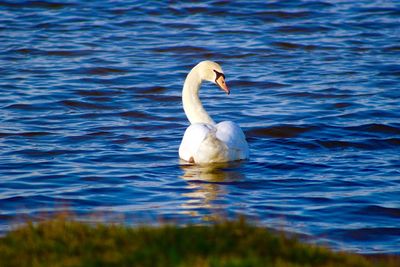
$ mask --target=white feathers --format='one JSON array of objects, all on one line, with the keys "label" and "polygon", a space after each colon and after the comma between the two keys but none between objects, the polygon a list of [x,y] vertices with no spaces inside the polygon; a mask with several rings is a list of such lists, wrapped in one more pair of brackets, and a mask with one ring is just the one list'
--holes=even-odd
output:
[{"label": "white feathers", "polygon": [[204,109],[198,96],[198,92],[203,80],[214,82],[217,78],[216,73],[223,73],[222,69],[217,63],[210,61],[203,61],[194,67],[189,73],[185,81],[182,94],[183,107],[186,115],[192,124],[186,130],[179,149],[179,155],[182,159],[193,163],[200,164],[232,161],[244,159],[248,158],[249,154],[248,144],[247,144],[244,133],[238,125],[230,121],[226,121],[216,124]]},{"label": "white feathers", "polygon": [[179,154],[180,158],[186,161],[192,161],[199,164],[234,161],[248,158],[249,151],[248,150],[248,146],[244,134],[238,125],[230,121],[225,121],[215,125],[199,123],[190,125],[186,130],[179,149]]}]

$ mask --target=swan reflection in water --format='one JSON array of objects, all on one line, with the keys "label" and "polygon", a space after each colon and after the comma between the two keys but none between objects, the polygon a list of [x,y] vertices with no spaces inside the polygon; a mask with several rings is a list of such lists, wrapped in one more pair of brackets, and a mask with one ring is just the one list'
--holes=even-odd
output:
[{"label": "swan reflection in water", "polygon": [[222,163],[218,163],[203,165],[193,165],[187,164],[187,162],[182,161],[180,167],[184,173],[181,177],[187,181],[187,188],[190,192],[181,194],[188,199],[182,206],[187,214],[194,216],[199,216],[203,215],[203,220],[221,219],[222,216],[226,215],[225,208],[228,204],[223,204],[226,200],[225,196],[228,192],[228,187],[237,181],[244,180],[245,176],[239,168],[243,162],[241,161]]}]

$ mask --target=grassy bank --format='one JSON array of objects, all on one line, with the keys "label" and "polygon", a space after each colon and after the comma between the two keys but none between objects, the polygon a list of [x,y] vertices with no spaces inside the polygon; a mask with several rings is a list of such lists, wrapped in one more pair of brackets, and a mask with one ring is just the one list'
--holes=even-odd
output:
[{"label": "grassy bank", "polygon": [[312,266],[400,266],[397,258],[366,258],[356,254],[335,253],[325,248],[303,244],[294,239],[270,232],[263,228],[250,225],[241,220],[230,222],[219,223],[212,226],[190,226],[180,227],[169,225],[158,227],[129,227],[118,225],[109,225],[99,224],[95,226],[59,218],[35,224],[29,224],[11,232],[7,236],[0,238],[0,266],[154,266]]}]

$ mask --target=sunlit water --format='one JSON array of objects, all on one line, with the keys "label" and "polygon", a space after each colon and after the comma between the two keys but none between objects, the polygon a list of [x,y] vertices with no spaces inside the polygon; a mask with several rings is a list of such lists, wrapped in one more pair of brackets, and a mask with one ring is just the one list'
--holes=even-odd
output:
[{"label": "sunlit water", "polygon": [[[400,253],[400,6],[393,1],[365,1],[278,1],[265,4],[261,1],[204,1],[188,4],[172,1],[168,3],[140,1],[0,1],[0,171],[0,232],[8,231],[22,217],[36,218],[67,209],[84,218],[101,213],[110,220],[124,220],[127,224],[164,219],[182,223],[206,223],[216,218],[245,215],[268,227],[310,235],[311,241],[326,244],[334,248],[365,253]],[[246,134],[251,150],[250,161],[211,167],[181,166],[177,152],[180,141],[188,122],[182,110],[180,96],[185,75],[198,62],[206,59],[218,61],[223,66],[232,94],[227,96],[212,84],[204,84],[201,94],[205,107],[216,121],[232,120],[240,124]]]}]

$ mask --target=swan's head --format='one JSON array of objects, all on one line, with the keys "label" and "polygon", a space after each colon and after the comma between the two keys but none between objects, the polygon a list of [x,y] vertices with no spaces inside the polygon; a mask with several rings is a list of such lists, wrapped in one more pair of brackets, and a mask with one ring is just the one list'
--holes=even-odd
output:
[{"label": "swan's head", "polygon": [[218,63],[211,61],[201,61],[197,66],[200,76],[202,80],[206,80],[216,84],[224,91],[229,95],[230,91],[225,81],[225,76],[221,67]]}]

